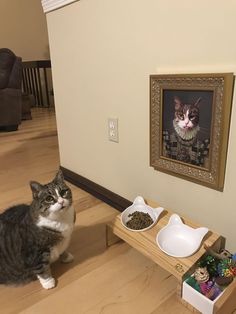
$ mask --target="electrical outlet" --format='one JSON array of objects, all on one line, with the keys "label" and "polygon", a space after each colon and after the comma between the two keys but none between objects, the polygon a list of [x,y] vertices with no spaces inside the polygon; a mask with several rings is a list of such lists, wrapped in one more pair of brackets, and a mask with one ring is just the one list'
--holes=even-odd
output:
[{"label": "electrical outlet", "polygon": [[118,133],[118,119],[116,118],[108,118],[108,139],[111,141],[117,142],[118,143],[119,142]]}]

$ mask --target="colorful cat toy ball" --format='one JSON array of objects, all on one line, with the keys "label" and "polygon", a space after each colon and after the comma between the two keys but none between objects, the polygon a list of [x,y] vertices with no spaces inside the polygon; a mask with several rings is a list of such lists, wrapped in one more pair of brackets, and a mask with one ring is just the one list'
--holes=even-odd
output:
[{"label": "colorful cat toy ball", "polygon": [[231,264],[230,259],[224,259],[226,260],[222,260],[218,265],[218,272],[219,276],[224,277],[231,277],[233,275],[231,271],[230,270]]}]

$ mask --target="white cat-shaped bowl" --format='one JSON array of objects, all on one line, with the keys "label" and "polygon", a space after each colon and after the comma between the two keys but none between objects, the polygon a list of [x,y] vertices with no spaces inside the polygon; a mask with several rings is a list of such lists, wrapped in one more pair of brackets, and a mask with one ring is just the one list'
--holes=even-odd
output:
[{"label": "white cat-shaped bowl", "polygon": [[[160,207],[156,208],[153,208],[147,205],[144,200],[142,196],[137,196],[134,201],[133,204],[124,210],[121,215],[121,222],[123,226],[127,229],[131,231],[138,232],[147,230],[153,227],[155,223],[156,223],[158,219],[160,214],[163,212],[164,208]],[[153,221],[153,223],[149,226],[146,228],[135,230],[130,228],[126,225],[127,223],[131,218],[129,215],[135,212],[136,211],[147,213],[149,214]]]},{"label": "white cat-shaped bowl", "polygon": [[177,214],[173,214],[170,218],[168,224],[160,230],[157,235],[156,240],[157,244],[162,251],[171,256],[176,257],[186,257],[190,256],[196,252],[199,248],[201,244],[203,238],[207,233],[209,229],[202,227],[195,229],[190,227],[183,223],[181,219]]}]

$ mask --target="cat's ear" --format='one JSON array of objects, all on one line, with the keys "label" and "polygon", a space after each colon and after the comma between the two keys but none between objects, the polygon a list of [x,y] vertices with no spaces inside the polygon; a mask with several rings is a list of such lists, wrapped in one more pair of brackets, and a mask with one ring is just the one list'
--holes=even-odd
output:
[{"label": "cat's ear", "polygon": [[179,110],[182,104],[182,103],[179,97],[177,96],[175,96],[174,99],[175,110]]},{"label": "cat's ear", "polygon": [[37,198],[40,192],[43,188],[43,186],[39,183],[35,181],[30,181],[30,186],[32,191],[33,197],[33,198]]},{"label": "cat's ear", "polygon": [[56,175],[53,181],[57,183],[59,182],[63,182],[64,180],[63,174],[61,170],[60,168]]},{"label": "cat's ear", "polygon": [[199,103],[200,103],[202,98],[200,98],[202,97],[198,98],[194,105],[194,107],[200,108],[199,107]]}]

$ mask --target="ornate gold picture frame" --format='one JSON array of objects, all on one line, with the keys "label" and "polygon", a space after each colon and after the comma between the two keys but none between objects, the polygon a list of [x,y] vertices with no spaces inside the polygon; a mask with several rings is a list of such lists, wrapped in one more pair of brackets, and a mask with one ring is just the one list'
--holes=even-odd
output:
[{"label": "ornate gold picture frame", "polygon": [[217,73],[215,74],[196,74],[150,75],[150,164],[154,169],[198,183],[223,192],[227,151],[234,77],[233,73]]}]

